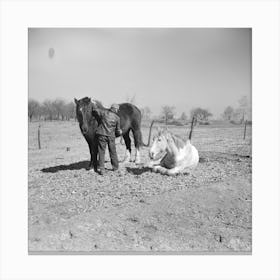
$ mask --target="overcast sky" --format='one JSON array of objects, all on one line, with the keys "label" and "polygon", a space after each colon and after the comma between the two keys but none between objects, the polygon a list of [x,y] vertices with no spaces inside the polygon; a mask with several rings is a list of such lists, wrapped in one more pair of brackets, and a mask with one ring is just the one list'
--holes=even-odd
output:
[{"label": "overcast sky", "polygon": [[[56,28],[46,29],[29,29],[29,96],[40,101],[47,99],[62,98],[68,101],[86,96],[101,100],[106,107],[115,102],[125,102],[127,98],[135,95],[135,104],[140,107],[149,106],[154,114],[159,114],[163,105],[171,105],[176,107],[179,116],[184,110],[188,115],[191,109],[198,106],[208,109],[218,117],[227,105],[237,106],[238,99],[244,95],[251,96],[251,29],[191,29],[187,28],[175,29],[125,29],[121,28],[101,29],[60,29]],[[55,53],[49,52],[52,47]]]}]

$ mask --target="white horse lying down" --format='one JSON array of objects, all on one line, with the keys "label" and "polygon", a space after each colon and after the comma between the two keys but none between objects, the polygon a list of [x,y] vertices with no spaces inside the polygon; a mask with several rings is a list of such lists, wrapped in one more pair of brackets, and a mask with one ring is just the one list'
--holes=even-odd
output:
[{"label": "white horse lying down", "polygon": [[191,144],[189,139],[185,141],[167,131],[160,130],[155,138],[154,138],[152,146],[150,149],[149,153],[151,160],[148,166],[155,172],[159,172],[163,174],[172,175],[178,174],[196,167],[199,161],[199,157],[197,149]]}]

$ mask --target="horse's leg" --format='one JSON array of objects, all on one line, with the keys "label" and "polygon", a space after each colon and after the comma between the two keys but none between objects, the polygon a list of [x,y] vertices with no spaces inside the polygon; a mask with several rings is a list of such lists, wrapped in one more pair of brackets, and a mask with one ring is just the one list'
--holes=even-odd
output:
[{"label": "horse's leg", "polygon": [[91,145],[91,163],[95,171],[97,171],[98,166],[98,162],[97,158],[98,154],[98,144],[96,136],[95,136]]},{"label": "horse's leg", "polygon": [[175,175],[183,171],[184,170],[184,166],[177,166],[179,167],[175,167],[171,169],[168,169],[166,174],[169,175]]},{"label": "horse's leg", "polygon": [[161,159],[157,160],[152,160],[148,163],[147,167],[149,168],[152,168],[157,165],[160,165]]},{"label": "horse's leg", "polygon": [[89,170],[93,168],[94,168],[93,159],[94,159],[93,155],[93,151],[92,147],[93,145],[89,140],[88,143],[90,154],[90,161],[89,166],[85,169]]},{"label": "horse's leg", "polygon": [[142,136],[141,131],[140,129],[137,129],[133,130],[134,141],[136,150],[135,162],[136,164],[140,164],[141,160],[140,151],[140,147],[142,143]]},{"label": "horse's leg", "polygon": [[152,167],[153,172],[157,172],[165,175],[171,175],[169,176],[175,175],[183,171],[184,168],[179,167],[175,167],[171,169],[168,169],[159,165],[155,166]]},{"label": "horse's leg", "polygon": [[124,162],[128,162],[131,161],[131,141],[129,135],[129,131],[127,131],[124,135],[123,133],[123,138],[125,142],[126,148],[126,153],[125,155]]},{"label": "horse's leg", "polygon": [[152,169],[153,172],[157,172],[162,174],[166,174],[167,173],[167,169],[159,165],[155,165],[157,166],[153,166]]}]

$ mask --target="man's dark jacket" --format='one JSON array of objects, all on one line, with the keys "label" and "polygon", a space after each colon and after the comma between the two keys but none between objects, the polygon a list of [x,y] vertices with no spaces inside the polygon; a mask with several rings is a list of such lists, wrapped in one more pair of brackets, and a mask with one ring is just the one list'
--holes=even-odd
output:
[{"label": "man's dark jacket", "polygon": [[96,115],[99,122],[99,125],[97,129],[96,134],[101,135],[113,137],[117,136],[117,137],[121,135],[120,123],[120,119],[118,115],[114,112],[112,110],[104,109],[93,109],[93,114],[96,118]]}]

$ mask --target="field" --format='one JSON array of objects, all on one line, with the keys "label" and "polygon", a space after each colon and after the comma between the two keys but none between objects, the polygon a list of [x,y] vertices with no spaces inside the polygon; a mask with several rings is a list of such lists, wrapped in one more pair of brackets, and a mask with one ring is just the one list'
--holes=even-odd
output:
[{"label": "field", "polygon": [[[197,148],[202,159],[196,169],[190,174],[183,174],[172,177],[150,172],[145,166],[148,162],[148,148],[141,148],[143,166],[137,166],[133,163],[125,164],[120,162],[120,171],[112,173],[110,162],[106,162],[107,172],[103,177],[92,171],[85,170],[89,159],[89,152],[86,142],[80,132],[77,123],[73,121],[65,122],[41,122],[41,150],[38,149],[37,136],[38,122],[29,123],[29,147],[28,154],[29,172],[28,177],[29,253],[53,252],[110,253],[132,252],[145,253],[165,252],[172,253],[239,252],[250,253],[252,248],[252,195],[251,178],[252,174],[251,137],[251,125],[247,129],[247,137],[243,140],[243,126],[220,124],[195,127],[192,142]],[[186,138],[190,127],[170,127],[169,129],[176,134]],[[120,160],[124,158],[125,148],[117,139],[117,150]],[[146,143],[148,136],[148,127],[143,127],[143,138]]]}]

